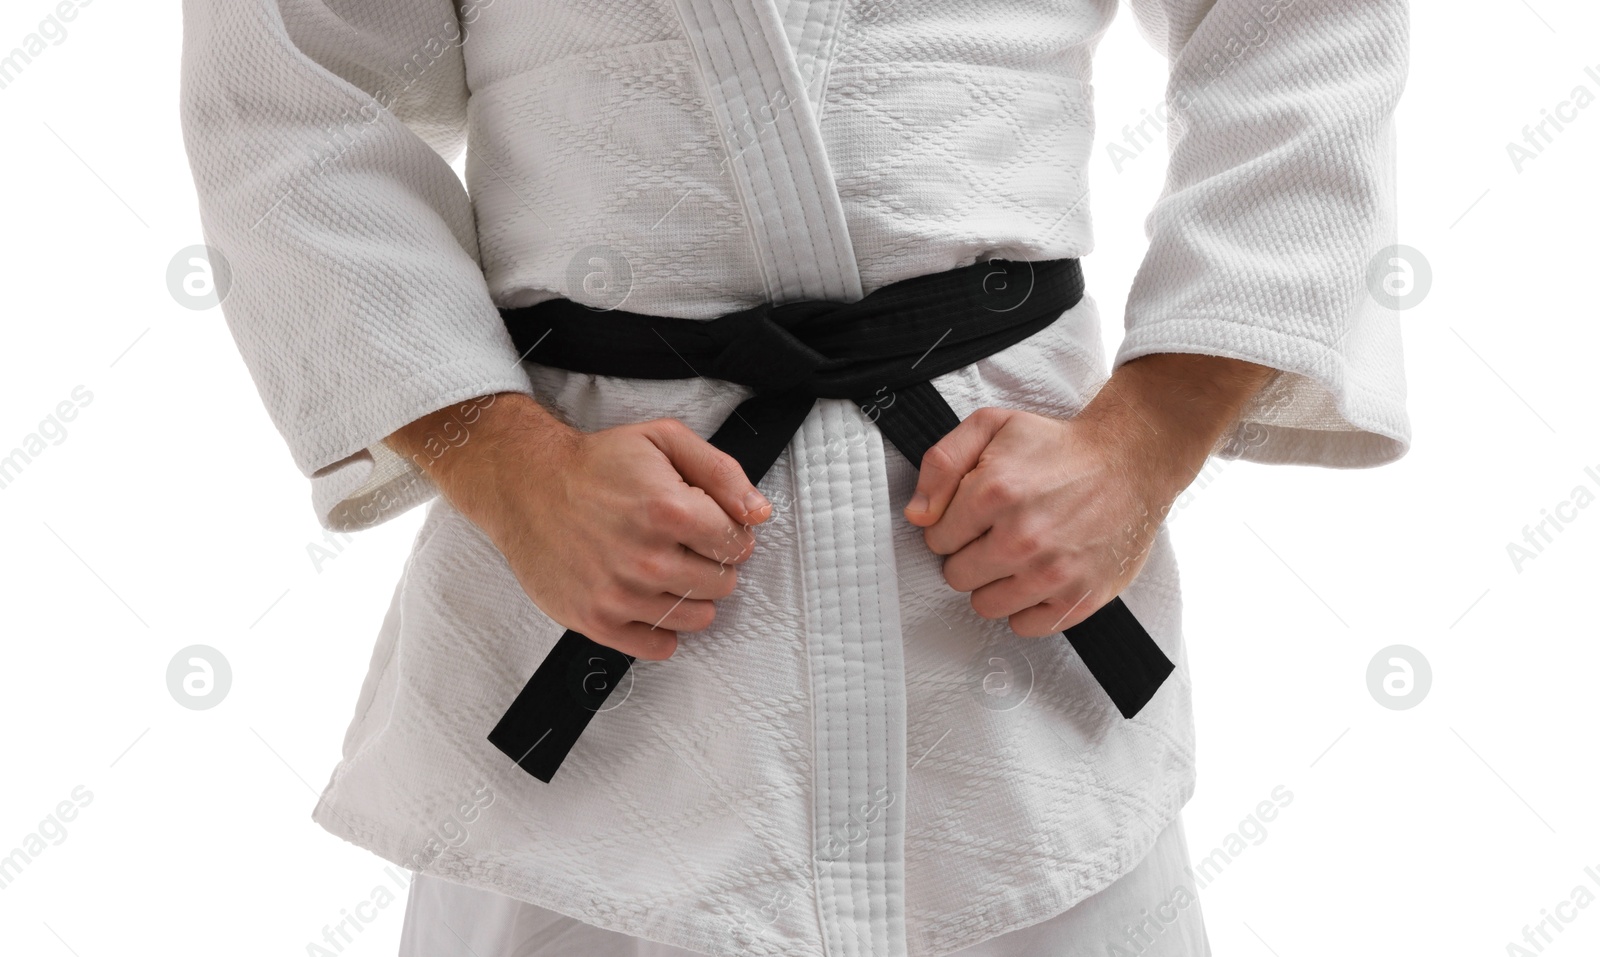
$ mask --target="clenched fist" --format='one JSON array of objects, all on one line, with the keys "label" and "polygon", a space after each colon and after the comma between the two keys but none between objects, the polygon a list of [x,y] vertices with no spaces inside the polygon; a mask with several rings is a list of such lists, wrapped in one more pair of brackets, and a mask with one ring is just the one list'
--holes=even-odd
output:
[{"label": "clenched fist", "polygon": [[1215,442],[1274,370],[1242,361],[1204,355],[1156,354],[1125,362],[1082,412],[1066,420],[998,406],[978,409],[927,451],[922,461],[916,491],[903,514],[921,528],[930,551],[946,556],[942,574],[953,589],[971,593],[970,605],[982,618],[1006,619],[1020,637],[1044,637],[1075,626],[1117,596],[1137,576],[1171,502],[1194,478]]},{"label": "clenched fist", "polygon": [[[586,433],[561,423],[533,399],[519,393],[503,393],[435,413],[397,431],[388,443],[420,464],[454,506],[481,528],[501,552],[526,593],[553,620],[615,650],[646,660],[666,659],[676,650],[679,631],[700,631],[713,623],[714,600],[731,594],[738,580],[737,566],[749,558],[755,540],[750,527],[770,519],[771,505],[749,481],[735,459],[712,446],[678,420],[663,418]],[[478,410],[469,425],[460,421],[468,406]]]}]

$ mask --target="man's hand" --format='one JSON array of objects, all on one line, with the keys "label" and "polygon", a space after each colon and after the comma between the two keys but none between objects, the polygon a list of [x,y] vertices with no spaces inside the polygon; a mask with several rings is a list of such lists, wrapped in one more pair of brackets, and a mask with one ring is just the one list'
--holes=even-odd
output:
[{"label": "man's hand", "polygon": [[1207,355],[1158,354],[1125,362],[1081,413],[1067,420],[996,407],[980,408],[928,450],[923,459],[916,491],[903,514],[922,528],[929,549],[946,557],[943,570],[946,581],[958,591],[970,592],[973,610],[988,619],[1008,618],[1011,629],[1021,637],[1043,637],[1077,625],[1121,592],[1138,574],[1169,506],[1199,471],[1215,442],[1235,420],[1242,406],[1275,372],[1269,367]]},{"label": "man's hand", "polygon": [[484,531],[504,556],[528,596],[551,618],[597,642],[637,658],[663,660],[677,649],[677,632],[708,628],[714,617],[713,600],[730,595],[737,581],[736,566],[751,555],[755,538],[749,527],[770,518],[770,504],[748,480],[738,463],[675,419],[664,418],[587,433],[565,425],[526,394],[503,393],[439,411],[401,428],[385,441],[420,464],[453,505]]}]

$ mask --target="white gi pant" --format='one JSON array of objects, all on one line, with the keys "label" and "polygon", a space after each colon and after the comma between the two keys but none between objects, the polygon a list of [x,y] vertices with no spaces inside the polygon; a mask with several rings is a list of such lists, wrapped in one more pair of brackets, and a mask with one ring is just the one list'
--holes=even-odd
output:
[{"label": "white gi pant", "polygon": [[[1180,815],[1159,836],[1147,855],[1128,873],[1071,908],[1045,920],[952,952],[948,957],[1104,957],[1109,954],[1137,957],[1211,957]],[[532,904],[424,874],[416,874],[411,884],[398,957],[692,957],[693,951],[600,928]]]}]

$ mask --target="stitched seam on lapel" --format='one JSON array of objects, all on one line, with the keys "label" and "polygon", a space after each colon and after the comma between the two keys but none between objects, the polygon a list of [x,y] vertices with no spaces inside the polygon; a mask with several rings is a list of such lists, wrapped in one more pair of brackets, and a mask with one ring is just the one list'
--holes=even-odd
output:
[{"label": "stitched seam on lapel", "polygon": [[[745,178],[738,193],[751,225],[762,270],[775,301],[808,298],[852,300],[861,296],[861,282],[838,190],[793,52],[768,0],[738,3],[727,0],[675,0],[718,120],[733,176]],[[755,134],[742,147],[735,122],[749,123]],[[773,96],[780,93],[789,98],[783,109],[772,110]],[[767,113],[774,119],[765,122],[760,114]]]},{"label": "stitched seam on lapel", "polygon": [[[811,224],[786,149],[769,158],[765,149],[764,128],[758,128],[749,145],[739,150],[733,162],[753,151],[761,161],[759,167],[748,160],[744,161],[747,175],[762,172],[764,182],[756,187],[759,195],[763,192],[775,197],[772,203],[757,203],[755,218],[764,224],[770,221],[779,223],[778,236],[795,239],[786,225],[792,208],[798,208],[804,227],[804,237],[811,245],[813,262],[817,261],[816,233]],[[750,11],[741,3],[737,8],[737,17],[741,28],[738,32],[743,60],[755,69],[754,80],[764,103],[772,102],[766,84],[770,72],[761,68],[756,49],[751,46],[745,18]],[[735,62],[734,76],[740,78],[739,89],[743,94],[749,87],[738,67],[733,41],[726,31],[718,31],[730,60]],[[771,242],[773,230],[763,230],[761,251],[777,266],[784,264],[778,248]],[[805,287],[807,274],[803,265],[794,284],[782,283],[774,298],[788,298],[796,287]],[[777,201],[775,187],[784,181],[794,186],[792,202]],[[758,119],[748,108],[750,99],[746,95],[744,103],[746,120],[753,123]],[[774,160],[781,161],[785,176],[774,176]],[[782,124],[774,124],[774,135],[781,141],[783,136]],[[779,89],[784,90],[780,78]],[[761,28],[757,19],[756,30]]]},{"label": "stitched seam on lapel", "polygon": [[839,43],[839,25],[844,11],[852,0],[827,0],[827,4],[818,20],[822,25],[821,32],[822,39],[812,54],[814,61],[821,65],[820,75],[815,78],[816,92],[813,103],[814,117],[819,129],[827,103],[827,89],[834,63],[834,53]]},{"label": "stitched seam on lapel", "polygon": [[[790,157],[795,152],[803,158],[813,189],[811,196],[818,205],[836,276],[846,287],[838,293],[852,300],[863,295],[842,206],[815,112],[811,109],[810,92],[799,72],[794,50],[789,44],[787,34],[768,0],[756,0],[759,9],[771,18],[763,32],[781,83],[790,71],[799,82],[799,96],[788,109],[795,121],[789,127],[791,135],[798,140],[800,149],[779,154],[786,170],[792,168]],[[816,231],[811,228],[809,205],[802,200],[800,206],[808,227],[806,231],[814,250],[813,261],[819,265],[825,261],[816,251]],[[818,275],[824,287],[832,285],[827,275]],[[807,132],[813,139],[812,148],[806,148]],[[784,124],[774,124],[782,137]],[[829,204],[833,207],[834,216],[827,216]]]},{"label": "stitched seam on lapel", "polygon": [[770,271],[768,258],[763,252],[764,244],[758,233],[757,220],[760,214],[744,180],[735,168],[737,160],[733,145],[729,140],[729,126],[725,121],[723,100],[713,87],[711,67],[703,60],[700,44],[694,42],[695,35],[703,36],[704,32],[692,0],[675,0],[674,6],[687,36],[690,53],[694,60],[709,109],[716,124],[719,140],[722,144],[727,175],[732,179],[735,192],[744,211],[746,238],[753,252],[757,268],[760,272],[767,299],[771,299],[778,288]]}]

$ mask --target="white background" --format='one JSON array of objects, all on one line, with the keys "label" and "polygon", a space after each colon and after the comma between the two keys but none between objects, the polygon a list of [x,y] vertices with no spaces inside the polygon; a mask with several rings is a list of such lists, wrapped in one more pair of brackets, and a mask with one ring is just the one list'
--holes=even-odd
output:
[{"label": "white background", "polygon": [[[1400,241],[1427,257],[1434,282],[1422,304],[1402,313],[1415,447],[1399,464],[1362,472],[1215,462],[1170,520],[1182,568],[1199,740],[1200,784],[1184,818],[1197,863],[1281,784],[1294,799],[1201,893],[1209,933],[1218,957],[1499,954],[1582,884],[1600,896],[1600,837],[1594,820],[1598,706],[1594,612],[1600,507],[1582,508],[1537,558],[1514,567],[1506,546],[1583,486],[1600,493],[1600,442],[1595,438],[1598,104],[1588,107],[1518,172],[1505,148],[1582,85],[1600,96],[1600,10],[1581,0],[1464,0],[1415,6],[1411,79],[1400,112]],[[5,640],[0,655],[0,856],[14,847],[81,784],[94,798],[0,895],[0,953],[34,955],[298,955],[381,884],[397,892],[345,954],[394,954],[405,900],[378,859],[321,831],[308,815],[336,760],[375,635],[423,510],[330,545],[312,516],[307,488],[260,405],[219,312],[183,309],[166,291],[168,261],[202,239],[178,117],[179,4],[92,3],[0,96],[6,206],[0,220],[6,339],[0,358],[0,453],[10,450],[80,384],[93,394],[66,431],[0,493],[0,576]],[[1143,218],[1162,185],[1162,144],[1115,169],[1105,146],[1162,99],[1165,65],[1123,10],[1101,49],[1095,78],[1101,135],[1091,174],[1098,249],[1085,263],[1114,350],[1125,291],[1144,249]],[[168,693],[167,662],[191,643],[218,648],[233,666],[232,690],[214,710],[187,711]],[[1368,661],[1390,644],[1410,645],[1432,664],[1432,690],[1411,710],[1381,708],[1367,688]],[[1577,915],[1544,953],[1576,956],[1600,949],[1600,903]],[[11,0],[0,15],[0,51],[34,31],[54,0]],[[340,550],[317,567],[309,543]]]}]

